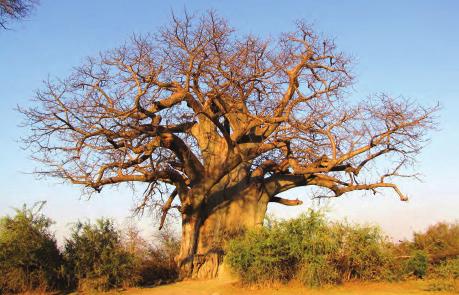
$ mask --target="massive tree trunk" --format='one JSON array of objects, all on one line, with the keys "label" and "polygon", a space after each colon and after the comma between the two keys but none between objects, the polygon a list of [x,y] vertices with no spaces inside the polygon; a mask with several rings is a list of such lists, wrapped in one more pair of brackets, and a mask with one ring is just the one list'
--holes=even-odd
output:
[{"label": "massive tree trunk", "polygon": [[182,215],[182,236],[181,249],[178,261],[182,278],[213,278],[217,276],[223,259],[225,241],[239,234],[244,230],[262,224],[266,211],[269,197],[260,184],[243,180],[236,183],[231,183],[221,186],[205,199],[198,207],[185,209]]}]

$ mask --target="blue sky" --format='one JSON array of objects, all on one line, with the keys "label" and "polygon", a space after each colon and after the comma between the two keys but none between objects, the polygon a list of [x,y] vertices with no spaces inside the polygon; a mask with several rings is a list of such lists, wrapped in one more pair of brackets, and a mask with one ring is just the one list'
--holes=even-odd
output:
[{"label": "blue sky", "polygon": [[[87,56],[96,55],[99,51],[112,48],[124,42],[134,33],[154,32],[158,27],[167,23],[172,10],[180,13],[184,8],[197,13],[213,8],[241,32],[267,37],[293,29],[293,22],[299,18],[315,25],[316,30],[335,38],[338,48],[356,58],[355,73],[358,78],[351,96],[363,99],[369,94],[383,91],[395,96],[402,95],[428,105],[440,102],[442,109],[439,115],[439,131],[431,134],[431,141],[419,159],[418,169],[423,175],[424,182],[406,181],[400,182],[400,186],[411,198],[409,203],[402,203],[390,192],[375,197],[356,194],[328,202],[331,217],[378,224],[389,234],[396,238],[409,237],[413,230],[421,230],[429,224],[443,220],[451,221],[459,219],[458,157],[459,135],[459,17],[459,2],[455,1],[280,1],[237,0],[229,1],[141,1],[101,0],[60,1],[42,0],[35,13],[25,21],[14,25],[12,31],[0,31],[0,147],[0,214],[11,213],[11,208],[39,200],[47,200],[46,213],[58,222],[56,229],[58,236],[64,235],[69,222],[86,218],[93,219],[101,215],[114,217],[123,222],[130,213],[136,195],[126,189],[108,190],[88,201],[80,198],[79,187],[59,183],[56,179],[40,179],[25,173],[33,170],[35,164],[29,160],[27,151],[21,150],[18,138],[27,131],[19,127],[22,118],[14,109],[17,105],[28,106],[34,92],[47,77],[64,77]],[[288,192],[286,196],[305,200],[305,205],[295,208],[270,207],[270,212],[280,216],[294,216],[312,205],[306,189],[296,189]],[[141,226],[147,229],[151,227],[151,220],[144,218]]]}]

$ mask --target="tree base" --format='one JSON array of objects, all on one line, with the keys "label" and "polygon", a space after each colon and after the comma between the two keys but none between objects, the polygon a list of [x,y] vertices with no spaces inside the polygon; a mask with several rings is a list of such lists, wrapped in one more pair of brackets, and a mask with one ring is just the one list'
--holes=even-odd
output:
[{"label": "tree base", "polygon": [[217,277],[219,272],[220,267],[223,261],[223,253],[217,253],[213,253],[203,254],[196,254],[192,257],[186,259],[180,263],[180,275],[182,279],[190,278],[193,279],[212,279]]}]

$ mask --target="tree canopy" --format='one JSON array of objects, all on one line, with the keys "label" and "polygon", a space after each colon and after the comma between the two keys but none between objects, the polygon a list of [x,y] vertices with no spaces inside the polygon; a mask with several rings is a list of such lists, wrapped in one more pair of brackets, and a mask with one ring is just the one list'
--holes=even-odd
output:
[{"label": "tree canopy", "polygon": [[[432,114],[435,108],[423,108],[413,102],[382,94],[355,104],[345,99],[346,93],[353,81],[350,71],[350,59],[337,50],[332,40],[321,38],[303,23],[298,23],[295,31],[283,34],[277,41],[266,40],[250,35],[241,37],[222,19],[211,12],[199,19],[188,17],[175,20],[158,34],[142,37],[134,36],[130,43],[90,59],[65,80],[48,81],[44,90],[36,93],[37,106],[22,110],[34,132],[25,141],[37,149],[33,156],[51,169],[39,172],[65,179],[98,190],[104,185],[130,181],[148,182],[157,190],[160,183],[172,184],[183,191],[209,178],[208,189],[243,162],[250,163],[252,175],[270,179],[283,178],[303,184],[312,184],[327,187],[337,196],[349,191],[390,187],[396,189],[402,199],[406,198],[394,185],[386,182],[387,177],[393,176],[420,151],[426,131],[432,127]],[[367,164],[383,154],[389,154],[397,161],[395,169],[370,183],[359,182],[356,178]]]}]

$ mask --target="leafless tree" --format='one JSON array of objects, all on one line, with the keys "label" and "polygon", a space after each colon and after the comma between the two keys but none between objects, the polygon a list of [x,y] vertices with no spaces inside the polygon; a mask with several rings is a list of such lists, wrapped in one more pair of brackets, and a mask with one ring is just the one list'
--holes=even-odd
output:
[{"label": "leafless tree", "polygon": [[23,19],[30,15],[30,14],[39,2],[38,0],[0,0],[0,27],[4,29],[8,29],[8,23],[13,20],[15,21]]},{"label": "leafless tree", "polygon": [[[279,193],[301,186],[317,186],[330,192],[318,197],[338,197],[353,191],[394,190],[401,200],[408,199],[391,180],[403,174],[403,169],[412,163],[424,144],[426,132],[434,126],[433,115],[437,107],[424,108],[411,101],[382,94],[357,102],[346,98],[353,82],[350,59],[336,49],[334,42],[315,33],[300,21],[293,32],[282,34],[278,40],[265,40],[252,35],[241,36],[222,19],[211,12],[199,17],[172,17],[172,23],[153,36],[133,37],[131,43],[89,59],[69,77],[63,80],[48,81],[44,89],[36,94],[34,106],[20,109],[32,133],[25,140],[33,152],[33,157],[48,168],[37,173],[60,178],[98,192],[106,185],[141,182],[149,186],[137,208],[161,205],[161,226],[170,209],[177,209],[182,217],[181,253],[177,258],[184,277],[207,278],[216,276],[222,259],[221,242],[242,229],[262,224],[269,201],[293,207],[303,202],[279,197]],[[380,173],[374,163],[381,158],[385,159],[379,167],[391,168]]]}]

